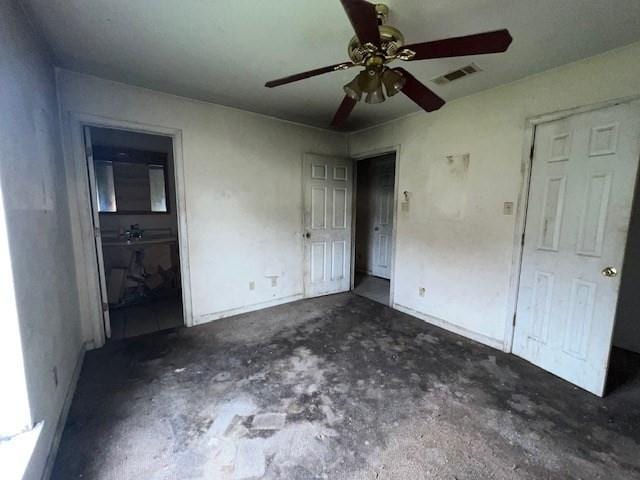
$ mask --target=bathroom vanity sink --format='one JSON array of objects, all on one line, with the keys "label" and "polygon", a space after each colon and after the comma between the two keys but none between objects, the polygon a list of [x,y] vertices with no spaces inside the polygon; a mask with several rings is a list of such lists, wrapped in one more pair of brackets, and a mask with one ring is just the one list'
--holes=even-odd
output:
[{"label": "bathroom vanity sink", "polygon": [[173,236],[144,235],[144,237],[128,239],[125,237],[112,238],[102,237],[102,246],[142,246],[147,245],[177,242],[177,237]]}]

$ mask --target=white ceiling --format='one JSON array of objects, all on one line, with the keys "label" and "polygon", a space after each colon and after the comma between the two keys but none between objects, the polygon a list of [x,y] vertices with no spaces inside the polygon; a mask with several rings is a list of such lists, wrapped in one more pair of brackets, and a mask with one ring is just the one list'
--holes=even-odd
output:
[{"label": "white ceiling", "polygon": [[[316,126],[327,127],[343,96],[341,87],[357,74],[356,69],[332,73],[274,89],[264,88],[265,81],[306,70],[347,60],[346,44],[354,32],[338,0],[23,0],[24,5],[51,45],[59,65],[66,68],[144,87],[230,106]],[[640,40],[640,0],[387,0],[391,10],[389,23],[403,31],[408,44],[502,28],[509,28],[515,40],[506,54],[404,63],[405,67],[447,101]],[[358,104],[348,125],[351,130],[388,121],[419,109],[401,94],[380,105]],[[436,86],[429,80],[474,60],[485,71],[446,86]]]}]

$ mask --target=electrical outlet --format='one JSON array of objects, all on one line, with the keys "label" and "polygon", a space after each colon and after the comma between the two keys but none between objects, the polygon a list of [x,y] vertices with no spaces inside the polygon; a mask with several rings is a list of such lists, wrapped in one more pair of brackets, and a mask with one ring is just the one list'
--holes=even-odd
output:
[{"label": "electrical outlet", "polygon": [[255,290],[255,283],[254,281],[250,281],[249,284],[249,289],[251,290]]},{"label": "electrical outlet", "polygon": [[424,297],[426,292],[425,288],[424,287],[420,287],[419,290],[419,296]]}]

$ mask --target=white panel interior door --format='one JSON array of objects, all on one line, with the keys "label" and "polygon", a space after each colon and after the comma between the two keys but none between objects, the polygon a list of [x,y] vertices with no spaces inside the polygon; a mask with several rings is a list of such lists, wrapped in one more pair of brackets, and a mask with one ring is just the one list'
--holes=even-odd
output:
[{"label": "white panel interior door", "polygon": [[392,247],[393,217],[394,193],[394,168],[395,160],[385,160],[377,163],[375,169],[374,178],[375,200],[375,217],[373,225],[373,251],[369,257],[372,261],[371,270],[374,276],[390,279]]},{"label": "white panel interior door", "polygon": [[304,244],[305,255],[304,284],[306,297],[311,297],[347,291],[350,289],[352,198],[352,160],[311,154],[305,154],[303,161]]},{"label": "white panel interior door", "polygon": [[577,115],[538,126],[536,132],[513,349],[514,353],[574,384],[600,396],[604,390],[622,266],[640,151],[640,104],[635,102]]},{"label": "white panel interior door", "polygon": [[99,216],[98,197],[92,149],[91,131],[89,127],[84,127],[84,136],[88,171],[93,223],[99,278],[100,290],[102,306],[102,312],[106,337],[111,338],[110,315],[108,305],[108,297],[106,281],[106,274],[104,265],[101,236]]}]

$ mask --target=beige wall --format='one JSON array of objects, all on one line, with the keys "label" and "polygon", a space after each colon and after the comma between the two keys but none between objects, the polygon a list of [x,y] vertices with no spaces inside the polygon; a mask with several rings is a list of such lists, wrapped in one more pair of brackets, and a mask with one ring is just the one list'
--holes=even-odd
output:
[{"label": "beige wall", "polygon": [[[40,479],[51,448],[66,398],[74,386],[74,377],[82,349],[77,291],[64,167],[60,143],[54,71],[47,49],[34,32],[16,2],[0,2],[0,130],[0,177],[10,251],[16,304],[23,350],[30,415],[33,423],[45,422],[24,479]],[[3,310],[2,322],[13,321],[8,312]],[[3,377],[3,388],[11,390],[7,377]],[[7,466],[0,466],[0,471],[8,475]],[[19,364],[18,359],[13,359],[11,366]],[[2,392],[5,400],[9,392]]]},{"label": "beige wall", "polygon": [[[274,119],[233,109],[129,86],[63,70],[58,70],[58,86],[62,112],[66,120],[68,112],[79,112],[136,123],[176,129],[182,131],[184,186],[193,317],[196,324],[241,311],[299,298],[303,292],[301,164],[304,151],[345,156],[347,144],[343,135]],[[278,275],[277,286],[273,287],[267,275]],[[80,215],[89,207],[79,204],[74,206]],[[96,333],[89,324],[86,330],[90,337]],[[255,290],[249,289],[250,282],[255,282]],[[81,185],[82,179],[76,176],[77,185]],[[79,286],[86,291],[85,283]]]},{"label": "beige wall", "polygon": [[[395,303],[406,310],[432,317],[432,321],[500,348],[505,338],[507,321],[511,314],[508,297],[514,244],[515,215],[503,215],[503,202],[517,202],[522,180],[522,165],[526,118],[621,97],[640,95],[640,42],[625,48],[562,67],[449,103],[441,110],[433,114],[419,113],[376,127],[351,134],[348,140],[351,154],[356,155],[394,145],[400,145],[399,192],[409,191],[411,196],[410,212],[398,212],[397,251],[395,278]],[[448,174],[442,166],[447,155],[470,153],[470,160],[467,171]],[[455,183],[457,196],[442,195],[442,181]],[[427,289],[424,298],[418,295],[419,286]]]}]

